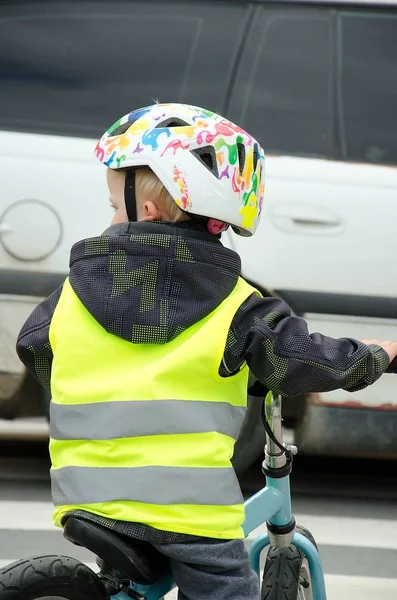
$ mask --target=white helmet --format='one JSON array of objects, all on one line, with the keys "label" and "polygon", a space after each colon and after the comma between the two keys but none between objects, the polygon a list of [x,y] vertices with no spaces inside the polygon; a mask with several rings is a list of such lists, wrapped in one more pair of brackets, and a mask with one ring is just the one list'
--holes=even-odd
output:
[{"label": "white helmet", "polygon": [[180,208],[194,217],[205,218],[231,225],[236,233],[245,236],[254,234],[260,219],[264,193],[264,153],[259,143],[241,128],[219,115],[208,110],[188,105],[171,103],[153,105],[135,110],[118,120],[101,138],[96,146],[95,153],[99,160],[111,169],[122,169],[147,166],[155,173]]}]

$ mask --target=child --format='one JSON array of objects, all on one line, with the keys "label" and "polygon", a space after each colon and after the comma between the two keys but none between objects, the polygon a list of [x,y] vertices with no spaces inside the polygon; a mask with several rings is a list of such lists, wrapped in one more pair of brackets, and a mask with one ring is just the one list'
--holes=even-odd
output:
[{"label": "child", "polygon": [[36,308],[18,335],[17,350],[21,361],[52,394],[50,434],[51,472],[55,524],[60,526],[71,512],[127,535],[149,541],[169,557],[181,600],[259,600],[259,582],[250,570],[243,540],[244,501],[230,461],[245,413],[249,369],[262,384],[285,397],[344,388],[351,392],[376,382],[397,353],[397,343],[363,343],[348,338],[334,339],[316,333],[309,335],[305,320],[291,316],[288,306],[278,298],[264,298],[240,277],[241,264],[237,253],[223,247],[219,239],[222,231],[230,225],[238,235],[249,236],[255,232],[263,209],[264,181],[264,157],[262,148],[248,133],[219,115],[197,107],[174,104],[159,104],[134,111],[116,122],[96,145],[96,156],[108,167],[107,179],[114,215],[111,226],[103,235],[76,243],[71,251],[69,276],[62,287]]}]

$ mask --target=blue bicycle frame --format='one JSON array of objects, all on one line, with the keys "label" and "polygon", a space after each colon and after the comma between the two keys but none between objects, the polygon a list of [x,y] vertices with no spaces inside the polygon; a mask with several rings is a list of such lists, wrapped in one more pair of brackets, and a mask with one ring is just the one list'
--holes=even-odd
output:
[{"label": "blue bicycle frame", "polygon": [[[287,526],[294,522],[291,506],[291,500],[289,476],[290,470],[286,470],[286,475],[274,477],[265,476],[268,484],[245,502],[245,521],[243,525],[244,532],[246,537],[258,527],[266,522],[274,526],[282,528]],[[253,542],[249,550],[250,563],[253,570],[260,576],[260,556],[263,550],[269,545],[283,547],[293,544],[302,552],[308,562],[310,572],[312,596],[314,600],[326,600],[326,594],[322,562],[318,551],[311,541],[293,528],[289,535],[273,533],[267,533],[258,535]],[[170,572],[153,585],[147,586],[131,584],[131,589],[140,594],[148,600],[160,600],[176,586]],[[277,441],[282,445],[281,406],[281,398],[273,396],[270,391],[265,402],[266,420]],[[286,456],[280,452],[280,448],[266,433],[265,465],[276,473],[278,469],[283,469],[287,462]],[[125,592],[120,592],[111,598],[119,600],[131,600]],[[289,452],[296,453],[296,447],[284,445]]]}]

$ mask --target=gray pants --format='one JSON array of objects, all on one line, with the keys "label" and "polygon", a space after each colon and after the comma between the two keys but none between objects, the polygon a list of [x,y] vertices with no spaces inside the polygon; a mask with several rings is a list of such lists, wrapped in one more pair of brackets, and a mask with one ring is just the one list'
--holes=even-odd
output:
[{"label": "gray pants", "polygon": [[178,600],[260,600],[260,590],[259,581],[255,573],[250,569],[247,551],[242,540],[214,540],[207,538],[198,538],[190,542],[153,544],[157,550],[169,558],[174,579],[179,589]]},{"label": "gray pants", "polygon": [[127,537],[138,539],[148,542],[163,554],[169,558],[174,579],[179,589],[178,600],[260,600],[259,580],[249,565],[248,554],[242,540],[222,540],[164,531],[156,529],[144,524],[112,520],[79,510],[71,512],[73,516],[93,522]]}]

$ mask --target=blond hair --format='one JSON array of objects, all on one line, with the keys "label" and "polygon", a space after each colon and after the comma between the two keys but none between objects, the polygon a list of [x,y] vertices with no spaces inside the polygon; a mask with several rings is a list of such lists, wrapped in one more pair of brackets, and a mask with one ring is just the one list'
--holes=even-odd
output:
[{"label": "blond hair", "polygon": [[189,217],[186,213],[179,209],[178,205],[153,171],[149,168],[140,168],[136,170],[135,181],[137,196],[142,199],[150,199],[157,204],[165,211],[170,220],[176,222],[189,220]]}]

